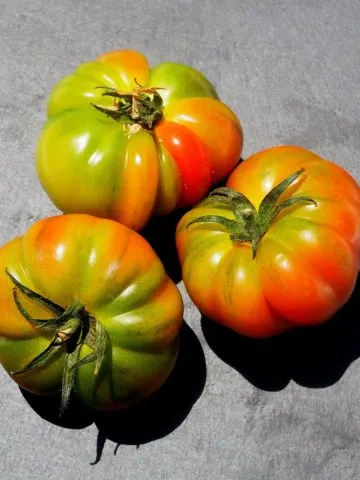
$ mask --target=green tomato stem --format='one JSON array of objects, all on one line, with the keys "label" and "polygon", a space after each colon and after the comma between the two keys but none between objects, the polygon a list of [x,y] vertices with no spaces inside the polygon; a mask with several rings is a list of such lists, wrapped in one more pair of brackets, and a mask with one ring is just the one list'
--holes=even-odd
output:
[{"label": "green tomato stem", "polygon": [[[59,417],[63,414],[67,407],[74,386],[76,370],[83,364],[95,362],[94,375],[97,376],[103,362],[107,345],[107,334],[101,323],[87,313],[84,306],[75,301],[65,309],[36,292],[25,286],[20,282],[6,269],[6,273],[14,285],[13,292],[14,301],[18,310],[28,322],[35,327],[53,334],[53,337],[46,349],[21,369],[10,374],[14,376],[22,375],[46,366],[57,353],[61,351],[65,356],[61,392],[61,407]],[[49,319],[37,319],[31,316],[21,303],[19,296],[19,292],[23,293],[26,297],[52,311],[56,316]],[[86,343],[94,352],[79,360],[80,349]]]},{"label": "green tomato stem", "polygon": [[230,209],[233,213],[235,219],[232,220],[220,215],[206,215],[198,217],[188,223],[187,228],[193,224],[202,223],[217,223],[223,226],[229,232],[231,240],[242,242],[251,242],[253,259],[255,259],[259,243],[264,234],[267,232],[271,224],[282,210],[296,204],[310,204],[317,205],[316,201],[309,197],[305,196],[293,196],[279,204],[278,201],[281,196],[299,176],[303,174],[304,169],[300,169],[275,186],[263,199],[260,204],[258,211],[248,198],[241,193],[226,187],[222,187],[214,190],[202,204],[203,207],[214,207],[218,205],[224,206]]}]

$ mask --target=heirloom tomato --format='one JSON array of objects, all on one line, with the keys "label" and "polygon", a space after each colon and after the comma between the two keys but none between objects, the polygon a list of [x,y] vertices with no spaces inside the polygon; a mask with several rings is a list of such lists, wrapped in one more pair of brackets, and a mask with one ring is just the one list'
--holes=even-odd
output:
[{"label": "heirloom tomato", "polygon": [[48,103],[48,119],[39,138],[37,153],[37,172],[42,185],[56,207],[67,213],[84,213],[116,220],[136,230],[142,229],[152,214],[166,214],[178,207],[189,206],[201,200],[214,184],[228,175],[240,158],[243,140],[241,125],[234,113],[220,101],[212,85],[200,72],[189,66],[165,61],[151,69],[146,58],[139,52],[127,50],[107,52],[95,60],[79,65],[75,72],[65,77],[55,86]]},{"label": "heirloom tomato", "polygon": [[123,408],[149,395],[161,386],[173,369],[178,349],[178,333],[182,320],[183,306],[181,296],[175,284],[168,278],[160,261],[150,246],[140,235],[115,221],[97,218],[83,214],[70,214],[43,219],[34,223],[24,235],[9,242],[0,249],[0,361],[12,378],[23,388],[37,394],[62,393],[62,409],[66,407],[72,389],[84,402],[97,409],[112,409]]},{"label": "heirloom tomato", "polygon": [[265,337],[274,335],[296,326],[314,325],[326,321],[350,298],[356,282],[360,258],[360,189],[355,180],[341,167],[303,148],[292,146],[279,146],[262,151],[247,159],[237,167],[228,179],[227,186],[215,190],[202,202],[182,218],[177,229],[177,244],[185,285],[193,301],[204,314],[242,334],[253,337]]}]

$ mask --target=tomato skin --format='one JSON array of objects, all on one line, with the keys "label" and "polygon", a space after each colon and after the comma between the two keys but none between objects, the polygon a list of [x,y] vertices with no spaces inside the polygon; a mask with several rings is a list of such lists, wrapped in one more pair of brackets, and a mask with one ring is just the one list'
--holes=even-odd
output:
[{"label": "tomato skin", "polygon": [[[98,378],[94,374],[94,363],[83,364],[77,368],[74,389],[76,393],[84,402],[97,409],[113,409],[122,408],[152,393],[165,381],[172,369],[176,359],[178,347],[178,332],[182,321],[183,305],[180,293],[173,282],[168,278],[160,261],[150,246],[140,235],[116,222],[80,214],[70,214],[40,220],[31,226],[25,235],[9,242],[0,249],[0,361],[8,373],[20,370],[48,346],[53,335],[31,325],[19,312],[13,299],[13,284],[6,274],[5,269],[27,287],[65,308],[75,299],[85,306],[87,312],[104,326],[108,338],[106,354]],[[21,387],[38,394],[52,394],[60,391],[64,361],[64,350],[55,355],[53,359],[38,369],[12,377]],[[34,317],[47,319],[52,315],[48,310],[21,294],[21,302]],[[93,351],[85,343],[80,349],[80,359]]]},{"label": "tomato skin", "polygon": [[[154,214],[167,214],[176,208],[194,204],[201,200],[215,183],[226,177],[240,159],[243,142],[243,136],[241,124],[233,112],[219,100],[213,86],[201,73],[192,67],[165,61],[151,69],[146,58],[139,52],[128,50],[118,50],[105,53],[92,62],[83,63],[71,74],[62,79],[54,88],[50,96],[48,106],[48,119],[41,133],[37,147],[36,169],[42,186],[56,207],[66,213],[84,213],[116,220],[136,230],[140,230]],[[157,88],[162,99],[164,108],[161,121],[150,130],[135,124],[130,127],[95,109],[91,104],[113,107],[114,99],[110,96],[104,96],[101,87],[109,87],[126,92],[132,92],[139,84],[144,87]],[[183,133],[176,137],[178,142],[174,149],[174,123],[176,130]],[[200,157],[194,154],[194,144]],[[189,177],[194,170],[192,182]]]},{"label": "tomato skin", "polygon": [[251,337],[268,337],[298,326],[319,324],[329,319],[350,297],[354,289],[360,265],[360,189],[356,182],[345,170],[307,150],[296,146],[280,146],[265,150],[247,159],[236,168],[228,179],[227,187],[246,195],[257,209],[267,193],[287,177],[302,167],[305,171],[280,198],[281,202],[293,194],[311,197],[318,205],[296,205],[283,210],[273,222],[259,242],[254,260],[250,242],[233,241],[225,227],[217,223],[198,223],[187,227],[190,221],[205,215],[218,215],[234,220],[234,215],[229,207],[200,204],[184,215],[177,228],[176,240],[185,285],[193,301],[204,314],[238,332]]},{"label": "tomato skin", "polygon": [[202,144],[193,133],[183,126],[174,122],[167,122],[155,128],[159,139],[159,143],[165,147],[167,151],[175,160],[181,182],[180,200],[177,206],[184,207],[194,204],[199,198],[203,198],[209,190],[211,183],[211,167],[206,150]]}]

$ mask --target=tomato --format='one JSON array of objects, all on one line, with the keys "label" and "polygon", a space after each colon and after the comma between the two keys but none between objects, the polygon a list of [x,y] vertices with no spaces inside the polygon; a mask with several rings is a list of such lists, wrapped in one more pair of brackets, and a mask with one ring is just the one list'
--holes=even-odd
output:
[{"label": "tomato", "polygon": [[354,289],[360,262],[360,189],[355,180],[341,167],[305,149],[294,146],[278,146],[258,153],[246,160],[236,168],[228,179],[226,187],[214,190],[207,199],[185,214],[178,224],[176,238],[184,282],[192,300],[205,315],[244,335],[254,337],[268,337],[297,326],[314,325],[326,321],[348,300]]},{"label": "tomato", "polygon": [[62,211],[68,213],[84,213],[116,220],[136,230],[141,229],[153,214],[167,214],[176,208],[192,205],[202,199],[213,185],[230,173],[240,158],[243,140],[242,128],[235,114],[219,100],[213,86],[200,72],[189,66],[168,62],[150,68],[147,59],[139,52],[127,50],[107,52],[94,61],[82,64],[71,74],[62,79],[53,89],[48,104],[48,119],[39,138],[37,149],[37,172],[42,185],[52,201]]},{"label": "tomato", "polygon": [[24,235],[9,242],[0,249],[0,360],[5,369],[21,387],[37,394],[51,394],[62,391],[63,407],[65,409],[72,388],[84,402],[97,409],[115,409],[125,407],[149,395],[162,385],[174,366],[178,349],[178,333],[182,322],[183,304],[179,290],[166,274],[161,262],[150,246],[140,235],[115,221],[97,218],[83,214],[70,214],[47,218],[34,223]]}]

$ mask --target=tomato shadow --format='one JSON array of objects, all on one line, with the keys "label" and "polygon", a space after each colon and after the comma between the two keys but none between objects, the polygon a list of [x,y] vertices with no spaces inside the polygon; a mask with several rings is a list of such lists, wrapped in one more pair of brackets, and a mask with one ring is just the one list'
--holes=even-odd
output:
[{"label": "tomato shadow", "polygon": [[60,427],[72,429],[80,429],[85,428],[92,424],[94,420],[93,415],[93,410],[85,405],[73,394],[72,394],[67,408],[61,417],[60,412],[61,400],[60,396],[44,396],[36,395],[21,388],[19,388],[24,398],[32,409],[43,419]]},{"label": "tomato shadow", "polygon": [[[150,244],[161,260],[168,275],[175,283],[179,283],[182,278],[180,262],[179,261],[176,246],[176,228],[183,215],[193,207],[188,207],[186,208],[177,209],[167,215],[161,216],[156,216],[152,217],[146,226],[139,232]],[[216,188],[226,186],[227,177],[211,187],[210,191]],[[240,158],[236,165],[237,166],[244,160]]]},{"label": "tomato shadow", "polygon": [[103,449],[107,440],[111,440],[117,444],[114,455],[122,444],[139,446],[166,436],[176,429],[186,418],[194,405],[201,395],[205,385],[206,377],[206,366],[204,353],[201,345],[195,334],[184,321],[180,331],[180,348],[176,364],[169,378],[159,390],[140,404],[116,413],[99,412],[88,407],[79,400],[75,395],[71,396],[69,404],[63,415],[59,417],[61,400],[59,396],[39,396],[20,388],[23,397],[34,411],[43,419],[53,424],[64,428],[81,429],[95,423],[98,429],[96,452],[96,459],[92,464],[98,463],[101,459]]},{"label": "tomato shadow", "polygon": [[235,369],[255,386],[263,390],[276,391],[284,389],[291,379],[303,386],[313,388],[321,388],[329,386],[337,382],[342,376],[351,363],[360,356],[360,323],[359,319],[360,303],[360,278],[350,299],[336,315],[327,322],[319,326],[298,328],[278,336],[267,339],[256,340],[239,335],[204,316],[202,318],[202,329],[205,337],[211,349],[226,363]]},{"label": "tomato shadow", "polygon": [[188,209],[178,209],[164,216],[153,217],[145,227],[139,232],[150,244],[162,262],[168,275],[175,283],[179,283],[181,280],[181,268],[178,257],[176,246],[176,241],[175,236],[177,224]]},{"label": "tomato shadow", "polygon": [[116,443],[115,454],[121,445],[134,445],[138,447],[143,444],[162,438],[174,431],[186,418],[203,391],[206,379],[206,366],[204,352],[198,339],[189,326],[184,322],[180,332],[180,346],[178,358],[173,371],[164,385],[154,394],[140,404],[116,413],[95,413],[95,423],[98,427],[97,450],[96,458],[93,464],[98,463],[101,459],[103,449],[107,439]]}]

